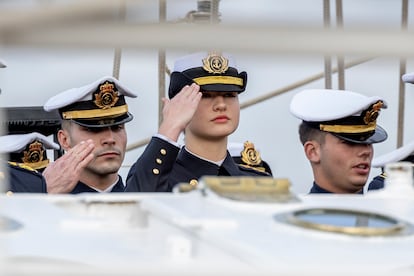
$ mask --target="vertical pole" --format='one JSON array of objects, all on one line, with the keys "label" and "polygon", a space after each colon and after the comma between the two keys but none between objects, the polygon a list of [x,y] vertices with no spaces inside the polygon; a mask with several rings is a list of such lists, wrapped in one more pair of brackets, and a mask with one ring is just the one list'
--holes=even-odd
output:
[{"label": "vertical pole", "polygon": [[[160,48],[158,52],[158,69],[159,67],[158,74],[159,93],[158,102],[158,126],[161,124],[162,120],[162,103],[161,99],[165,96],[166,80],[165,76],[166,72],[166,56],[165,49]],[[166,21],[166,0],[159,0],[159,22],[161,23],[165,23]]]},{"label": "vertical pole", "polygon": [[[337,58],[338,78],[338,88],[342,90],[346,89],[345,88],[345,79],[344,62],[344,58],[342,55],[338,55]],[[336,17],[337,29],[343,30],[343,7],[342,0],[336,0]]]},{"label": "vertical pole", "polygon": [[[114,55],[113,72],[112,76],[117,79],[119,79],[120,71],[120,67],[122,51],[122,48],[118,47],[114,49]],[[119,19],[121,20],[125,20],[126,14],[126,3],[125,1],[121,1],[120,3],[119,14]]]},{"label": "vertical pole", "polygon": [[[404,124],[405,102],[405,87],[404,83],[400,77],[406,72],[406,61],[405,57],[400,57],[399,74],[399,102],[398,119],[397,142],[397,147],[401,147],[403,144]],[[401,27],[403,31],[407,30],[408,14],[408,0],[402,0],[402,20]]]},{"label": "vertical pole", "polygon": [[[331,57],[329,56],[325,56],[324,59],[325,88],[327,89],[331,89],[332,87],[332,70]],[[328,29],[330,26],[330,0],[323,0],[323,11],[324,27]]]}]

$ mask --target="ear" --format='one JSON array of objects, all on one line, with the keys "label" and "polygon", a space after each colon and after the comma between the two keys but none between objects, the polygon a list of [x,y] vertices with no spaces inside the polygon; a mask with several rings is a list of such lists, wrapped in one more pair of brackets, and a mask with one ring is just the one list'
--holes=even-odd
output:
[{"label": "ear", "polygon": [[321,148],[319,143],[313,140],[311,141],[309,141],[305,142],[304,147],[304,151],[307,158],[310,162],[314,163],[318,163],[320,160]]},{"label": "ear", "polygon": [[62,148],[66,151],[70,149],[71,147],[71,142],[69,134],[66,130],[62,130],[62,129],[58,131],[57,135],[58,141]]}]

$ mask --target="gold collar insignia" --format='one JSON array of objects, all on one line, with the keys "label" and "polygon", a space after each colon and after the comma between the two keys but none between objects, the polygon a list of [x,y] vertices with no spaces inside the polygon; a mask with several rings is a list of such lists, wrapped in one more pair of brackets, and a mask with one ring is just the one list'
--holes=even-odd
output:
[{"label": "gold collar insignia", "polygon": [[255,148],[253,143],[248,141],[244,142],[244,148],[242,152],[241,153],[241,158],[244,163],[251,166],[256,166],[260,165],[262,161],[261,158],[260,154]]}]

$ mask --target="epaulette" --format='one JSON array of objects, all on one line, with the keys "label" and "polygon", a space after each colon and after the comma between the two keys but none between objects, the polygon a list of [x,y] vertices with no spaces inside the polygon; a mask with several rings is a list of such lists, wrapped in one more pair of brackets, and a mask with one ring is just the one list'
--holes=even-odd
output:
[{"label": "epaulette", "polygon": [[237,164],[240,169],[244,171],[248,171],[258,173],[258,175],[269,176],[271,175],[267,172],[266,171],[264,167],[260,167],[260,166],[255,167],[250,165],[242,164]]},{"label": "epaulette", "polygon": [[386,177],[387,179],[387,176],[385,172],[383,172],[378,176],[385,179]]},{"label": "epaulette", "polygon": [[267,174],[266,170],[262,165],[262,160],[260,154],[255,148],[254,144],[250,141],[246,141],[245,143],[244,141],[244,147],[242,152],[241,153],[241,160],[243,163],[238,165],[241,167],[248,168]]}]

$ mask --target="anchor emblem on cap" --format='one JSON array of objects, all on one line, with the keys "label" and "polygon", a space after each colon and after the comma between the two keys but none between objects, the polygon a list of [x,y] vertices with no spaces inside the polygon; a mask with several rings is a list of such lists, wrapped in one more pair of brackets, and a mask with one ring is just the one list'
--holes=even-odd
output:
[{"label": "anchor emblem on cap", "polygon": [[220,74],[225,73],[228,69],[228,59],[227,59],[221,55],[215,53],[211,53],[204,59],[203,60],[203,69],[207,71],[209,73],[216,74]]},{"label": "anchor emblem on cap", "polygon": [[119,98],[116,91],[115,90],[114,84],[107,81],[103,84],[100,85],[99,89],[99,93],[95,94],[95,100],[94,102],[99,108],[104,109],[108,109],[114,106],[117,102]]},{"label": "anchor emblem on cap", "polygon": [[43,160],[43,154],[44,150],[42,150],[42,143],[38,142],[39,141],[35,141],[28,146],[28,151],[24,151],[24,156],[21,160],[25,163],[35,163]]}]

